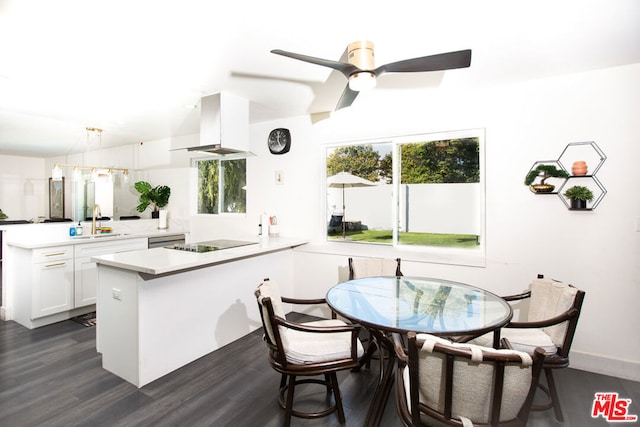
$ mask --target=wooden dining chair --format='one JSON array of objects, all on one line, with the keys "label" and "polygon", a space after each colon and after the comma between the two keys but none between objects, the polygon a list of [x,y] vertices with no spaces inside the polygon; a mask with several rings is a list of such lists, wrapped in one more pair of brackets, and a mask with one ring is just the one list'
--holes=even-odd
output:
[{"label": "wooden dining chair", "polygon": [[[401,258],[392,259],[388,258],[368,258],[360,257],[358,258],[348,257],[349,276],[349,280],[367,277],[382,276],[403,276],[401,269]],[[370,369],[371,359],[377,358],[376,351],[382,352],[382,347],[376,343],[370,332],[367,337],[363,338],[367,349],[365,355],[361,360],[360,365]],[[381,363],[380,375],[383,376],[382,365]]]},{"label": "wooden dining chair", "polygon": [[407,426],[440,425],[463,426],[525,426],[528,418],[542,366],[544,356],[541,349],[536,349],[531,357],[528,353],[509,349],[508,340],[503,340],[504,349],[496,349],[468,344],[459,344],[431,335],[408,332],[406,350],[399,334],[393,334],[398,362],[396,377],[396,398],[397,410],[403,424]]},{"label": "wooden dining chair", "polygon": [[401,259],[399,258],[392,259],[384,258],[356,258],[348,257],[349,275],[349,280],[365,277],[382,276],[402,276],[401,267]]},{"label": "wooden dining chair", "polygon": [[[358,338],[361,326],[348,324],[338,319],[330,319],[301,323],[287,321],[282,303],[301,304],[323,304],[327,302],[323,299],[297,299],[281,297],[277,284],[266,278],[258,287],[255,292],[264,329],[264,340],[268,348],[269,361],[273,369],[282,374],[279,388],[278,403],[285,411],[285,427],[290,425],[292,416],[303,418],[320,418],[336,412],[341,423],[345,423],[345,417],[336,372],[359,367],[359,359],[364,353],[363,347]],[[294,409],[294,393],[296,386],[301,384],[319,384],[326,387],[327,393],[333,394],[334,404],[326,409],[316,412],[304,412]],[[313,378],[323,375],[324,379]]]},{"label": "wooden dining chair", "polygon": [[[583,303],[585,292],[576,288],[570,284],[539,276],[532,282],[528,291],[520,294],[502,297],[509,302],[519,301],[528,302],[528,313],[525,318],[512,321],[499,331],[501,336],[507,338],[514,348],[531,354],[536,347],[544,348],[545,354],[543,367],[545,372],[546,386],[540,383],[539,387],[548,397],[547,402],[533,406],[533,410],[545,410],[553,408],[557,420],[562,423],[564,418],[553,375],[553,370],[569,366],[569,354]],[[476,344],[486,345],[489,340],[494,340],[491,333],[469,341]]]}]

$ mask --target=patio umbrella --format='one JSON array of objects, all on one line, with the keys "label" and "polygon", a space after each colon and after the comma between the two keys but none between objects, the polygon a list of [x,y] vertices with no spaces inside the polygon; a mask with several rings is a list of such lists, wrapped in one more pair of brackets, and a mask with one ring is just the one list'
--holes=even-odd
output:
[{"label": "patio umbrella", "polygon": [[345,195],[344,188],[363,187],[378,185],[376,183],[363,178],[359,177],[347,172],[340,172],[327,178],[327,185],[331,188],[342,188],[343,210],[343,219],[342,223],[343,233],[343,239],[346,234],[345,222],[346,216]]}]

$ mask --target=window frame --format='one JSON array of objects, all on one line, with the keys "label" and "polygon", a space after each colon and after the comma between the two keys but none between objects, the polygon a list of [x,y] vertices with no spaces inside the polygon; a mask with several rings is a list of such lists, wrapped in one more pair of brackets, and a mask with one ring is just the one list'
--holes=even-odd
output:
[{"label": "window frame", "polygon": [[[190,176],[191,188],[196,189],[191,196],[191,215],[197,216],[208,217],[212,216],[219,217],[246,217],[247,204],[245,193],[245,212],[222,212],[219,204],[225,201],[219,198],[218,213],[204,213],[198,212],[198,197],[199,185],[198,162],[205,161],[216,161],[220,162],[238,160],[243,160],[239,158],[231,158],[227,159],[222,157],[199,157],[191,159]],[[218,185],[218,191],[224,194],[224,177],[220,177]],[[223,170],[220,163],[218,167],[219,174]],[[245,161],[245,175],[247,171],[247,165]]]},{"label": "window frame", "polygon": [[[324,243],[320,245],[329,248],[330,252],[355,256],[388,256],[388,250],[392,249],[395,256],[401,256],[407,260],[412,260],[481,267],[486,266],[486,228],[485,147],[486,141],[484,128],[473,128],[471,129],[422,133],[373,139],[344,141],[325,144],[323,152],[323,210],[322,214],[323,222],[322,232]],[[479,244],[472,248],[464,248],[412,245],[398,243],[399,220],[400,173],[400,165],[399,146],[406,143],[427,142],[462,138],[478,138],[479,148],[478,157],[480,198],[479,215]],[[327,199],[327,160],[329,150],[341,147],[353,145],[379,144],[382,143],[391,143],[392,149],[392,174],[393,178],[391,203],[393,235],[391,244],[383,244],[367,242],[343,242],[330,239],[327,230],[326,221],[328,204]]]}]

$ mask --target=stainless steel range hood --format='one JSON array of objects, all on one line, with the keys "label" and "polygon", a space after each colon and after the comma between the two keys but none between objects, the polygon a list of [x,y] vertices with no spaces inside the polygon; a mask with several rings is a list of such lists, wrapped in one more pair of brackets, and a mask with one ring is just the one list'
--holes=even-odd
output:
[{"label": "stainless steel range hood", "polygon": [[187,151],[207,153],[228,159],[235,159],[255,156],[255,154],[249,151],[249,101],[229,92],[221,92],[201,98],[200,145],[186,148]]},{"label": "stainless steel range hood", "polygon": [[237,154],[246,153],[246,151],[230,148],[226,148],[219,144],[213,144],[209,145],[205,145],[190,147],[187,148],[187,151],[204,152],[214,154],[222,155]]}]

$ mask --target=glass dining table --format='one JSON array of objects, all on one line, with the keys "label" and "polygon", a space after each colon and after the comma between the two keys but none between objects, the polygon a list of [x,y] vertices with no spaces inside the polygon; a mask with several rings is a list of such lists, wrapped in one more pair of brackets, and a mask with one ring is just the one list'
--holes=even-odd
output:
[{"label": "glass dining table", "polygon": [[[500,297],[486,290],[466,284],[442,279],[406,276],[381,276],[355,279],[340,283],[332,287],[326,295],[327,304],[338,314],[365,327],[375,340],[369,345],[365,358],[370,357],[378,347],[386,352],[386,358],[381,357],[382,373],[367,415],[366,426],[379,426],[394,379],[393,373],[396,360],[394,346],[389,334],[394,333],[406,334],[411,331],[418,333],[425,333],[452,338],[479,336],[488,332],[497,331],[511,320],[513,313],[510,305]],[[496,348],[499,343],[499,333],[494,333],[494,344]]]}]

